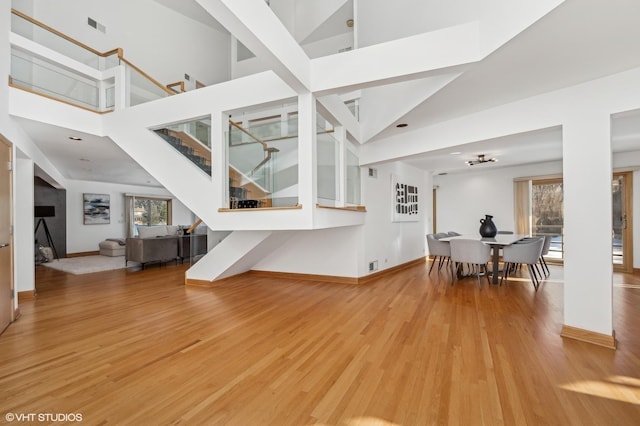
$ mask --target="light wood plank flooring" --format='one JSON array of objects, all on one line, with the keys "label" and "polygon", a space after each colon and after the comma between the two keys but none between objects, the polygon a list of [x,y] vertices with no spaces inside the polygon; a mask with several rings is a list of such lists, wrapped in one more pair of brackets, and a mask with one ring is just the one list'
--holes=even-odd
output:
[{"label": "light wood plank flooring", "polygon": [[75,276],[40,267],[36,271],[38,298],[21,303],[22,317],[0,336],[0,422],[10,413],[80,413],[84,424],[119,425],[205,424],[210,425],[527,425],[640,425],[640,277],[616,274],[614,292],[617,351],[562,338],[562,268],[552,267],[552,275],[535,293],[527,277],[500,287],[485,285],[479,291],[473,278],[450,285],[449,276],[419,265],[362,286],[244,276],[214,288],[184,287],[184,265],[133,271],[115,271]]}]

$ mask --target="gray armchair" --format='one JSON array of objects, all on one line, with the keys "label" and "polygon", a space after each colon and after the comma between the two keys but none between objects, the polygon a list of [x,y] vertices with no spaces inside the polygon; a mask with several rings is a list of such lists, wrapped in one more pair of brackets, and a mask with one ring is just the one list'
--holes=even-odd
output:
[{"label": "gray armchair", "polygon": [[482,242],[477,240],[465,239],[453,239],[450,241],[451,249],[451,259],[454,263],[454,274],[452,284],[455,281],[460,264],[470,264],[477,278],[478,287],[481,288],[480,274],[482,268],[489,283],[487,264],[491,255],[491,248]]}]

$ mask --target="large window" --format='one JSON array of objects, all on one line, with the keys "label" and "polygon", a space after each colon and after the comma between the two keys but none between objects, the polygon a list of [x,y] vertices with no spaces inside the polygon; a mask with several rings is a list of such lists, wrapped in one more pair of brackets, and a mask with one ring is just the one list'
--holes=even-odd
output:
[{"label": "large window", "polygon": [[171,200],[164,199],[142,198],[135,197],[134,202],[134,224],[138,226],[165,225],[171,225],[170,208]]},{"label": "large window", "polygon": [[550,235],[552,239],[548,258],[561,260],[563,257],[563,186],[562,179],[532,180],[531,195],[532,234],[535,236],[540,235]]},{"label": "large window", "polygon": [[139,226],[172,225],[172,206],[170,198],[160,198],[131,195],[127,194],[125,197],[125,204],[127,235],[128,237],[137,236],[137,230]]}]

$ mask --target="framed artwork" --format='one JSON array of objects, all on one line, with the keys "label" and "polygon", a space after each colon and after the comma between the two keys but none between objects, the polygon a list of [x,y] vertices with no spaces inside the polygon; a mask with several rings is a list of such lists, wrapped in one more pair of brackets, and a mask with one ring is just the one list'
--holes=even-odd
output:
[{"label": "framed artwork", "polygon": [[106,194],[83,193],[83,211],[84,223],[85,225],[104,224],[110,224],[110,195]]},{"label": "framed artwork", "polygon": [[402,181],[397,175],[392,174],[391,177],[392,199],[392,221],[395,222],[418,221],[419,206],[418,187]]}]

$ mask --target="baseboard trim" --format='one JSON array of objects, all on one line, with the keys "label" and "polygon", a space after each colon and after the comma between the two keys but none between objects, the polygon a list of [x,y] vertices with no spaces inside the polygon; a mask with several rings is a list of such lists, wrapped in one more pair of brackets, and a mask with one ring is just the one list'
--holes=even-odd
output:
[{"label": "baseboard trim", "polygon": [[91,256],[96,255],[100,255],[99,250],[95,250],[97,251],[78,252],[74,253],[67,253],[66,257],[71,258],[78,257]]},{"label": "baseboard trim", "polygon": [[31,300],[35,299],[36,295],[37,295],[35,290],[31,290],[29,291],[19,291],[18,294],[18,303],[19,303],[26,300]]},{"label": "baseboard trim", "polygon": [[366,284],[375,280],[419,264],[423,264],[427,261],[425,256],[366,276],[360,277],[349,277],[325,275],[282,272],[256,270],[252,270],[239,274],[213,281],[185,278],[185,285],[203,287],[213,287],[228,281],[235,280],[242,277],[252,278],[251,277],[259,278],[284,279],[310,281],[354,285]]},{"label": "baseboard trim", "polygon": [[615,350],[616,348],[615,332],[613,330],[612,335],[608,335],[587,330],[566,325],[563,325],[561,336],[563,337],[581,341],[593,344]]},{"label": "baseboard trim", "polygon": [[278,279],[286,279],[301,280],[321,282],[326,282],[342,284],[358,284],[359,282],[358,278],[354,277],[347,277],[326,275],[280,272],[257,270],[252,270],[248,271],[248,276]]},{"label": "baseboard trim", "polygon": [[424,256],[413,260],[375,273],[365,276],[358,278],[358,284],[364,284],[368,283],[372,281],[397,272],[420,264],[424,264],[427,262],[427,258],[428,257]]}]

